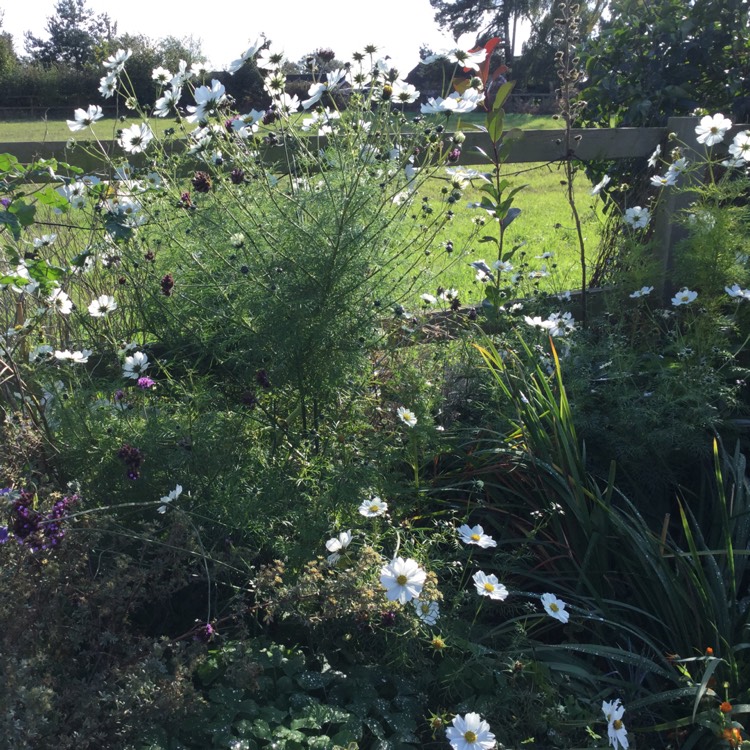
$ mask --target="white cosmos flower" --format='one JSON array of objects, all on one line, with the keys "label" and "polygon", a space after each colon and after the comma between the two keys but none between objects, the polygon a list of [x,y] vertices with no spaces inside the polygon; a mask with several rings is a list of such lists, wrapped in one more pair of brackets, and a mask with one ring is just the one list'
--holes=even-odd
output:
[{"label": "white cosmos flower", "polygon": [[170,506],[169,504],[178,498],[182,492],[182,485],[177,484],[174,490],[170,491],[166,496],[161,497],[162,505],[157,509],[160,514],[164,514]]},{"label": "white cosmos flower", "polygon": [[374,496],[365,500],[361,503],[358,510],[360,514],[366,517],[376,517],[384,515],[388,508],[387,503],[377,496]]},{"label": "white cosmos flower", "polygon": [[178,69],[174,76],[170,82],[170,86],[174,89],[180,88],[192,78],[194,74],[193,68],[188,66],[187,61],[180,59],[178,65]]},{"label": "white cosmos flower", "polygon": [[750,131],[746,130],[739,133],[735,136],[732,143],[729,147],[729,152],[735,160],[742,160],[746,162],[750,161]]},{"label": "white cosmos flower", "polygon": [[651,155],[648,160],[648,167],[654,168],[656,165],[661,154],[661,146],[657,145],[654,151]]},{"label": "white cosmos flower", "polygon": [[485,282],[489,280],[494,281],[494,276],[488,264],[482,259],[471,262],[469,265],[477,271],[476,280]]},{"label": "white cosmos flower", "polygon": [[481,525],[477,525],[473,527],[463,524],[457,531],[462,542],[466,544],[473,544],[483,548],[495,547],[498,545],[491,536],[485,534]]},{"label": "white cosmos flower", "polygon": [[269,49],[265,49],[259,53],[256,59],[256,65],[259,69],[266,70],[277,70],[281,68],[286,60],[285,53],[282,51],[272,51]]},{"label": "white cosmos flower", "polygon": [[566,603],[558,598],[553,594],[550,593],[546,593],[541,596],[541,602],[547,614],[563,623],[568,623],[570,614],[565,609]]},{"label": "white cosmos flower", "polygon": [[103,66],[110,71],[110,75],[116,75],[123,70],[125,63],[130,57],[133,52],[129,49],[120,49],[104,61]]},{"label": "white cosmos flower", "polygon": [[410,427],[414,427],[417,423],[417,418],[415,414],[410,410],[402,406],[397,408],[397,415],[400,420],[405,424]]},{"label": "white cosmos flower", "polygon": [[591,191],[591,195],[595,195],[599,194],[602,189],[608,185],[611,180],[610,176],[605,174],[601,181],[594,186]]},{"label": "white cosmos flower", "polygon": [[258,37],[241,55],[239,58],[231,62],[227,68],[227,71],[232,75],[236,72],[252,57],[258,52],[265,42],[264,37]]},{"label": "white cosmos flower", "polygon": [[298,96],[284,93],[277,97],[278,108],[280,113],[284,116],[288,117],[289,115],[298,111],[300,106],[300,102]]},{"label": "white cosmos flower", "polygon": [[427,101],[421,105],[420,110],[422,114],[435,114],[446,113],[454,111],[454,101],[445,99],[441,97],[434,98],[430,97]]},{"label": "white cosmos flower", "polygon": [[29,362],[33,363],[39,360],[47,360],[54,356],[54,348],[48,345],[40,345],[29,351]]},{"label": "white cosmos flower", "polygon": [[157,117],[163,118],[176,111],[176,106],[181,97],[182,89],[178,88],[171,88],[164,91],[162,96],[155,102],[153,115]]},{"label": "white cosmos flower", "polygon": [[498,581],[497,577],[493,574],[487,575],[483,571],[479,571],[472,576],[478,594],[496,600],[502,601],[506,599],[509,593],[506,587]]},{"label": "white cosmos flower", "polygon": [[508,261],[504,261],[498,260],[493,263],[493,269],[501,272],[509,272],[513,270],[513,265]]},{"label": "white cosmos flower", "polygon": [[676,181],[676,174],[668,171],[666,175],[656,175],[652,176],[650,181],[653,186],[658,187],[662,187],[671,186],[675,185]]},{"label": "white cosmos flower", "polygon": [[61,289],[58,288],[53,290],[47,300],[47,303],[62,315],[69,315],[73,308],[73,304],[68,295]]},{"label": "white cosmos flower", "polygon": [[456,715],[452,721],[452,726],[447,728],[446,736],[453,750],[490,750],[496,747],[495,735],[491,733],[489,724],[481,718],[478,713],[468,713],[464,716]]},{"label": "white cosmos flower", "polygon": [[76,364],[80,364],[87,363],[89,357],[93,352],[90,350],[85,349],[83,350],[78,350],[74,351],[66,350],[61,351],[57,350],[53,353],[55,358],[60,361],[69,361]]},{"label": "white cosmos flower", "polygon": [[115,94],[117,86],[117,80],[116,76],[108,75],[101,78],[98,90],[104,98],[110,98]]},{"label": "white cosmos flower", "polygon": [[423,59],[422,64],[429,64],[440,59],[445,59],[462,67],[479,71],[479,64],[486,60],[487,51],[484,47],[474,51],[469,51],[458,48],[454,48],[449,50],[442,50]]},{"label": "white cosmos flower", "polygon": [[675,160],[668,168],[666,177],[672,177],[676,179],[677,176],[686,172],[689,164],[689,162],[686,158],[682,157]]},{"label": "white cosmos flower", "polygon": [[431,305],[436,303],[437,299],[435,296],[428,293],[424,293],[419,296],[425,305]]},{"label": "white cosmos flower", "polygon": [[45,234],[38,238],[33,238],[33,245],[36,250],[43,247],[47,247],[53,244],[57,238],[57,236],[54,232],[50,234]]},{"label": "white cosmos flower", "polygon": [[730,297],[744,299],[750,299],[750,289],[742,289],[739,285],[735,283],[730,287],[725,287],[725,291]]},{"label": "white cosmos flower", "polygon": [[671,301],[673,306],[679,306],[685,304],[689,304],[697,298],[698,293],[685,287],[675,294]]},{"label": "white cosmos flower", "polygon": [[630,298],[639,298],[648,295],[655,288],[652,286],[644,286],[629,295]]},{"label": "white cosmos flower", "polygon": [[402,604],[419,597],[426,579],[426,573],[415,560],[410,558],[406,559],[397,556],[388,564],[382,567],[380,573],[380,581],[382,586],[386,591],[386,597],[391,601],[397,601]]},{"label": "white cosmos flower", "polygon": [[76,181],[57,188],[57,192],[65,198],[67,199],[72,208],[79,209],[84,207],[86,203],[86,185],[81,181]]},{"label": "white cosmos flower", "polygon": [[395,102],[403,104],[416,102],[415,101],[419,98],[420,92],[411,84],[399,79],[393,83],[392,88],[391,100]]},{"label": "white cosmos flower", "polygon": [[422,601],[418,599],[413,599],[412,602],[418,617],[421,621],[428,625],[435,625],[439,617],[439,605],[437,601]]},{"label": "white cosmos flower", "polygon": [[168,84],[173,77],[173,74],[167,69],[162,66],[158,66],[152,70],[152,80],[163,86]]},{"label": "white cosmos flower", "polygon": [[445,289],[438,295],[441,300],[450,302],[458,298],[459,293],[457,289],[453,288],[449,289]]},{"label": "white cosmos flower", "polygon": [[726,133],[732,126],[732,121],[719,112],[711,116],[707,115],[702,118],[699,124],[695,129],[698,143],[706,144],[707,148],[722,142]]},{"label": "white cosmos flower", "polygon": [[142,352],[135,352],[135,353],[126,357],[123,366],[123,377],[131,379],[137,379],[142,376],[145,371],[149,366],[148,356]]},{"label": "white cosmos flower", "polygon": [[602,706],[602,711],[608,723],[608,737],[612,747],[617,750],[621,747],[625,750],[628,750],[629,745],[627,737],[627,731],[622,721],[625,710],[621,703],[621,700],[618,698],[611,702],[603,701]]},{"label": "white cosmos flower", "polygon": [[650,213],[648,209],[640,206],[635,206],[626,210],[623,219],[623,221],[634,229],[645,228],[648,224],[650,220]]},{"label": "white cosmos flower", "polygon": [[463,93],[457,92],[453,92],[444,102],[448,109],[455,113],[461,114],[470,112],[477,108],[482,102],[484,98],[483,92],[470,88]]},{"label": "white cosmos flower", "polygon": [[91,302],[88,307],[89,314],[93,317],[104,317],[118,308],[114,297],[107,295],[100,295],[99,297]]},{"label": "white cosmos flower", "polygon": [[345,550],[350,544],[353,538],[351,529],[344,532],[340,532],[338,536],[330,539],[326,543],[326,549],[331,553],[327,559],[330,564],[335,564],[341,556],[341,552]]},{"label": "white cosmos flower", "polygon": [[103,117],[103,113],[102,108],[98,105],[91,105],[85,110],[79,108],[74,110],[74,120],[67,120],[67,125],[71,131],[79,131],[84,129]]},{"label": "white cosmos flower", "polygon": [[123,130],[120,134],[118,141],[125,152],[134,154],[144,152],[153,138],[153,132],[147,123],[135,124]]},{"label": "white cosmos flower", "polygon": [[204,123],[210,115],[216,114],[217,108],[227,100],[225,87],[218,79],[212,79],[210,86],[200,86],[195,90],[194,95],[196,106],[188,105],[187,109],[190,114],[186,118],[187,121],[193,123],[197,122]]},{"label": "white cosmos flower", "polygon": [[308,88],[308,99],[301,102],[304,109],[308,109],[314,104],[318,102],[322,96],[324,92],[333,90],[338,87],[345,78],[347,72],[343,69],[336,69],[338,70],[326,72],[326,81],[314,83]]}]

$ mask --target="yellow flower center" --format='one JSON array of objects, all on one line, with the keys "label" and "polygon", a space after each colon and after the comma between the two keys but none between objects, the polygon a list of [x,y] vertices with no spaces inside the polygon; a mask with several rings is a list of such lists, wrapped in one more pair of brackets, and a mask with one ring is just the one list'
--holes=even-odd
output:
[{"label": "yellow flower center", "polygon": [[426,615],[429,614],[430,610],[430,604],[426,602],[425,602],[421,604],[421,612]]},{"label": "yellow flower center", "polygon": [[554,612],[558,612],[559,610],[558,604],[552,603],[549,606],[549,608]]},{"label": "yellow flower center", "polygon": [[402,574],[398,576],[397,576],[396,580],[399,585],[402,586],[406,585],[406,584],[408,580],[407,576],[406,576]]},{"label": "yellow flower center", "polygon": [[446,644],[444,640],[440,636],[435,636],[431,642],[432,647],[437,650],[441,650],[445,648]]},{"label": "yellow flower center", "polygon": [[481,537],[480,536],[479,534],[474,533],[470,537],[472,541],[479,541]]},{"label": "yellow flower center", "polygon": [[373,504],[369,506],[370,513],[371,512],[376,513],[379,511],[379,507],[377,504]]},{"label": "yellow flower center", "polygon": [[494,592],[495,588],[493,584],[486,581],[483,585],[484,589],[489,592]]},{"label": "yellow flower center", "polygon": [[467,743],[475,743],[477,740],[477,736],[474,732],[470,731],[466,731],[464,735],[464,738]]},{"label": "yellow flower center", "polygon": [[623,728],[623,723],[621,720],[617,719],[613,721],[613,728],[617,731],[618,731]]}]

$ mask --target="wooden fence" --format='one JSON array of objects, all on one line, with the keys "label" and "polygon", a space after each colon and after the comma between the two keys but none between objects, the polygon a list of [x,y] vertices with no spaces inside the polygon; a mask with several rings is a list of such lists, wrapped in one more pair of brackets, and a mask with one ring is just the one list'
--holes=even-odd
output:
[{"label": "wooden fence", "polygon": [[[567,144],[564,130],[525,130],[521,138],[513,141],[506,164],[539,162],[560,163],[572,159],[582,164],[591,161],[648,158],[660,144],[663,153],[668,153],[670,133],[675,135],[674,143],[682,145],[684,156],[693,164],[705,161],[705,154],[696,140],[695,127],[700,120],[696,117],[671,117],[666,127],[594,129],[574,129]],[[689,206],[694,197],[691,193],[665,187],[654,220],[654,234],[656,238],[659,261],[665,279],[671,267],[673,248],[684,237],[685,229],[674,220],[675,215]],[[69,150],[65,141],[39,143],[0,142],[0,153],[11,153],[25,164],[40,158],[55,158],[83,168],[87,172],[102,172],[104,160],[79,148]],[[479,150],[491,151],[491,143],[486,133],[468,130],[457,165],[479,165],[488,163]],[[123,155],[115,142],[103,142],[103,146],[111,156],[117,157]],[[268,149],[268,159],[283,162],[282,146]],[[750,126],[737,125],[731,130],[725,140]]]}]

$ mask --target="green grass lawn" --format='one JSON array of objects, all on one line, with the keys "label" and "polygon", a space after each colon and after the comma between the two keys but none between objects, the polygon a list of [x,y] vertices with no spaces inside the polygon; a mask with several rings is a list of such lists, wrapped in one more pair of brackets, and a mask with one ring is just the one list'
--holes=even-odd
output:
[{"label": "green grass lawn", "polygon": [[[512,261],[515,271],[520,271],[527,277],[530,272],[546,270],[549,275],[538,280],[538,289],[559,292],[580,288],[580,254],[574,225],[564,188],[561,184],[564,174],[552,165],[532,164],[505,165],[504,174],[515,186],[526,185],[515,197],[514,204],[522,213],[509,227],[505,235],[505,251],[521,244]],[[483,210],[467,208],[469,203],[479,200],[478,189],[470,189],[454,207],[455,218],[441,231],[440,239],[443,243],[451,240],[454,250],[450,255],[441,248],[424,261],[425,273],[414,293],[415,300],[422,293],[434,294],[437,286],[457,288],[465,304],[479,304],[485,295],[481,283],[475,282],[475,272],[468,264],[481,258],[491,265],[497,258],[496,244],[479,242],[484,235],[497,235],[498,228]],[[583,231],[586,244],[587,264],[592,262],[598,249],[601,234],[600,199],[590,195],[591,183],[581,171],[575,179],[577,207],[583,223]],[[422,189],[417,201],[426,195],[437,210],[443,199],[441,189],[444,183],[436,178]],[[485,226],[477,228],[474,218],[487,218]],[[526,293],[533,293],[533,281],[524,283]],[[538,257],[552,252],[552,257]]]}]

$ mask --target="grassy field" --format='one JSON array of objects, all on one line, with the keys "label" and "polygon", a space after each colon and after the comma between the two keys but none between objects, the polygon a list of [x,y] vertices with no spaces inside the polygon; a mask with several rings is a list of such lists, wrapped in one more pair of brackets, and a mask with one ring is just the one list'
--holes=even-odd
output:
[{"label": "grassy field", "polygon": [[[71,133],[65,120],[50,120],[38,118],[31,120],[21,120],[5,121],[0,123],[0,143],[25,142],[43,143],[48,142],[65,141],[73,135],[83,138],[91,137],[88,131],[77,134]],[[516,127],[528,129],[553,129],[562,127],[562,120],[553,120],[550,116],[510,114],[505,117],[508,129]],[[97,138],[104,140],[113,139],[117,130],[142,121],[138,118],[131,118],[121,121],[106,117],[95,124],[93,130]],[[481,113],[473,113],[461,117],[460,127],[468,128],[470,126],[484,123],[485,114]],[[157,134],[161,133],[166,129],[175,126],[174,120],[168,119],[151,118],[150,124]],[[449,120],[449,126],[456,127],[459,123]],[[73,108],[69,116],[73,118]]]},{"label": "grassy field", "polygon": [[[563,174],[556,168],[547,164],[509,164],[504,167],[504,175],[516,186],[525,185],[513,202],[522,212],[506,233],[506,250],[521,245],[512,261],[515,269],[526,276],[533,271],[545,271],[550,274],[538,280],[538,288],[553,291],[573,289],[580,285],[580,261],[571,214],[562,184]],[[475,220],[487,217],[484,211],[468,208],[468,204],[479,199],[478,191],[470,187],[456,204],[447,208],[441,190],[447,183],[439,177],[424,185],[414,202],[416,206],[426,197],[437,213],[451,208],[456,216],[438,235],[435,249],[419,263],[421,274],[410,295],[409,306],[418,305],[421,293],[435,294],[437,286],[459,289],[463,303],[479,304],[484,295],[482,285],[474,280],[475,272],[468,264],[482,258],[490,265],[497,257],[495,245],[478,241],[485,235],[497,233],[497,227],[490,222],[479,228]],[[0,123],[0,142],[28,141],[37,142],[66,140],[72,135],[65,121],[38,121]],[[583,219],[588,258],[592,258],[598,246],[600,233],[599,199],[590,197],[590,183],[582,172],[576,179],[578,209]],[[548,116],[507,115],[507,127],[521,127],[527,129],[553,129],[561,126],[561,122]],[[97,123],[95,133],[101,139],[112,139],[115,129],[137,121],[116,122],[104,120]],[[453,124],[466,130],[485,121],[482,113],[472,113]],[[174,121],[152,119],[152,127],[163,130],[174,125]],[[444,249],[449,241],[454,251],[449,254]],[[532,282],[528,281],[526,292],[533,291]]]},{"label": "grassy field", "polygon": [[[515,197],[514,204],[522,213],[509,227],[505,236],[505,250],[520,246],[512,260],[515,271],[521,271],[527,279],[530,272],[539,271],[550,274],[538,279],[538,288],[548,291],[557,292],[580,288],[580,254],[571,213],[561,181],[564,173],[546,164],[506,165],[504,173],[514,186],[526,185]],[[434,294],[437,286],[457,288],[465,304],[479,304],[485,295],[481,284],[475,281],[475,272],[468,264],[481,258],[491,265],[497,258],[495,244],[479,242],[484,235],[497,235],[497,225],[489,221],[479,229],[473,219],[488,217],[484,210],[468,208],[468,204],[479,199],[478,190],[467,190],[462,200],[454,206],[455,218],[442,232],[441,239],[452,242],[454,250],[450,255],[441,250],[424,262],[426,271],[415,294],[415,299],[421,292]],[[599,244],[601,231],[601,200],[590,195],[591,185],[585,174],[579,172],[574,181],[578,210],[581,215],[588,262],[593,260]],[[443,183],[436,178],[420,193],[438,206],[441,199],[440,190]],[[527,280],[523,287],[526,293],[533,292],[533,280]]]}]

